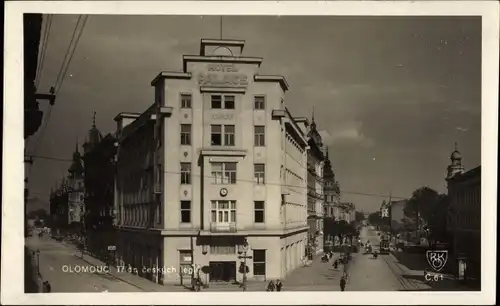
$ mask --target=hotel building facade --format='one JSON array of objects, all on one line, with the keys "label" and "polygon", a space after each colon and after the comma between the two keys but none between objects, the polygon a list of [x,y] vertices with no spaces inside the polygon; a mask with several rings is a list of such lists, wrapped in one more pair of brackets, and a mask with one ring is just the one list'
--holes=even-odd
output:
[{"label": "hotel building facade", "polygon": [[[286,278],[287,274],[301,265],[307,242],[307,136],[290,114],[284,103],[284,96],[289,86],[283,76],[265,76],[258,73],[263,58],[242,56],[244,41],[232,40],[202,40],[200,54],[183,56],[183,72],[162,72],[150,83],[155,89],[155,103],[142,114],[121,113],[115,118],[118,126],[117,136],[119,140],[115,194],[118,233],[117,254],[122,263],[133,267],[132,271],[159,283],[189,282],[194,273],[204,282],[240,281],[244,278],[241,267],[245,261],[248,268],[247,279],[265,280]],[[175,273],[164,273],[162,267]],[[240,256],[252,257],[244,260]]]}]

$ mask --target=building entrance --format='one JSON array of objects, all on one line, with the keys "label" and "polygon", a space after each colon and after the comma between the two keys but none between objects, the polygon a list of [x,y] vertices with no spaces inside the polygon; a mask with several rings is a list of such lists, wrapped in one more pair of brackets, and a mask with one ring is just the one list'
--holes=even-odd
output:
[{"label": "building entrance", "polygon": [[227,261],[213,262],[209,262],[210,272],[210,282],[229,282],[236,281],[236,261]]}]

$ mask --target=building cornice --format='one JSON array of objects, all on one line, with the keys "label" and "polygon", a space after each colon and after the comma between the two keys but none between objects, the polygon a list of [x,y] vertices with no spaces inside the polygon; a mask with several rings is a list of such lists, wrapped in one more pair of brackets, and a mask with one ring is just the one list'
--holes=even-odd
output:
[{"label": "building cornice", "polygon": [[257,82],[278,82],[280,85],[283,91],[285,92],[289,90],[289,85],[284,76],[272,75],[260,75],[256,74],[255,76],[254,74],[254,81]]},{"label": "building cornice", "polygon": [[198,153],[202,156],[228,156],[241,157],[245,157],[247,154],[247,150],[242,149],[228,148],[214,148],[210,147],[212,148],[201,148]]},{"label": "building cornice", "polygon": [[307,139],[306,138],[303,132],[297,124],[287,109],[286,108],[284,109],[276,109],[272,110],[272,117],[275,119],[279,119],[284,121],[287,126],[290,126],[292,131],[294,131],[298,139],[300,139],[307,149],[308,148],[309,148]]},{"label": "building cornice", "polygon": [[263,60],[263,59],[259,57],[246,57],[224,56],[212,56],[190,55],[183,55],[183,71],[187,73],[187,62],[196,62],[217,63],[221,62],[228,63],[251,64],[256,64],[259,68]]},{"label": "building cornice", "polygon": [[161,71],[151,82],[151,86],[156,86],[157,82],[164,79],[181,79],[188,80],[192,77],[191,73],[187,72],[179,72]]},{"label": "building cornice", "polygon": [[200,88],[200,92],[206,92],[225,93],[239,93],[244,94],[246,91],[246,86],[244,87],[225,87],[205,86],[201,86]]}]

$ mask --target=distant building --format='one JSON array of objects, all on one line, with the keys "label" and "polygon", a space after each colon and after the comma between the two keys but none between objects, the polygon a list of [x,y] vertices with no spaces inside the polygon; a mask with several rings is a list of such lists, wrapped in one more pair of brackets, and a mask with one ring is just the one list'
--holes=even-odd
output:
[{"label": "distant building", "polygon": [[397,232],[402,231],[404,230],[406,225],[409,221],[407,217],[406,217],[404,213],[404,209],[409,200],[405,199],[404,200],[392,201],[389,204],[390,210],[391,226],[391,230]]},{"label": "distant building", "polygon": [[93,253],[98,255],[102,258],[107,252],[108,245],[115,245],[116,238],[114,234],[114,194],[115,158],[116,152],[115,137],[108,133],[104,138],[96,126],[94,113],[93,123],[91,129],[89,130],[87,139],[84,145],[84,154],[83,158],[84,164],[85,206],[86,211],[85,226],[87,241],[87,248]]},{"label": "distant building", "polygon": [[[339,220],[338,218],[340,215],[340,192],[339,185],[334,172],[332,166],[331,162],[329,158],[328,148],[325,148],[325,158],[323,168],[323,186],[324,202],[323,207],[324,223],[325,221],[324,228],[330,229],[334,228],[334,223]],[[324,243],[333,243],[333,236],[327,233],[324,237]]]},{"label": "distant building", "polygon": [[[183,70],[179,72],[162,72],[151,82],[155,89],[155,103],[142,114],[122,113],[116,117],[119,142],[117,163],[115,200],[119,238],[117,254],[123,262],[137,268],[140,275],[159,283],[177,283],[190,281],[189,267],[193,264],[210,268],[210,274],[199,273],[203,281],[241,281],[243,276],[240,269],[243,260],[239,259],[248,241],[247,255],[253,256],[245,261],[249,268],[248,279],[281,279],[300,266],[307,241],[307,138],[283,103],[288,86],[284,77],[258,74],[263,59],[241,55],[245,42],[237,40],[203,40],[201,42],[200,54],[183,56]],[[158,267],[176,267],[181,274],[144,273],[143,266]]]},{"label": "distant building", "polygon": [[448,187],[448,194],[450,201],[450,205],[447,225],[447,229],[453,238],[453,243],[452,271],[460,275],[465,265],[469,277],[480,280],[481,272],[481,168],[480,166],[465,172],[460,153],[455,146],[455,150],[451,156],[451,164],[448,168],[448,171],[446,179]]},{"label": "distant building", "polygon": [[340,221],[342,220],[348,223],[355,221],[355,218],[356,208],[354,204],[350,202],[345,202],[343,203],[338,203],[340,204],[335,207],[339,209],[334,210],[339,214],[335,218]]},{"label": "distant building", "polygon": [[324,237],[323,228],[324,187],[323,178],[324,157],[322,139],[317,129],[313,113],[311,124],[306,117],[294,118],[302,130],[307,132],[307,135],[309,148],[307,152],[307,200],[308,224],[309,228],[308,235],[308,247],[306,251],[307,256],[311,253],[315,255],[323,252]]},{"label": "distant building", "polygon": [[64,177],[60,184],[56,188],[51,190],[50,195],[49,203],[50,207],[50,213],[52,225],[57,228],[67,228],[69,225],[69,218],[68,195],[68,186],[67,181]]},{"label": "distant building", "polygon": [[75,151],[73,154],[72,164],[68,170],[69,174],[67,184],[68,182],[68,223],[77,226],[83,225],[85,210],[85,205],[84,175],[84,170],[80,153],[78,147],[78,143],[77,143]]}]

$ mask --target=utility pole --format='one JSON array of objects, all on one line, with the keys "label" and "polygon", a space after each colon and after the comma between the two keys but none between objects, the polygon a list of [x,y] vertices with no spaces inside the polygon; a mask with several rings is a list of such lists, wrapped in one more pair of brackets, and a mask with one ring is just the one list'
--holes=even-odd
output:
[{"label": "utility pole", "polygon": [[238,259],[243,259],[244,261],[242,262],[243,268],[243,279],[241,287],[243,288],[243,291],[246,291],[246,286],[247,278],[246,273],[247,275],[247,266],[246,261],[247,259],[251,259],[254,257],[250,256],[247,256],[247,253],[249,249],[249,245],[247,240],[246,237],[242,246],[242,251],[243,255],[238,256]]},{"label": "utility pole", "polygon": [[191,258],[191,287],[192,291],[195,291],[195,275],[194,252],[194,247],[193,236],[190,236],[190,240]]}]

